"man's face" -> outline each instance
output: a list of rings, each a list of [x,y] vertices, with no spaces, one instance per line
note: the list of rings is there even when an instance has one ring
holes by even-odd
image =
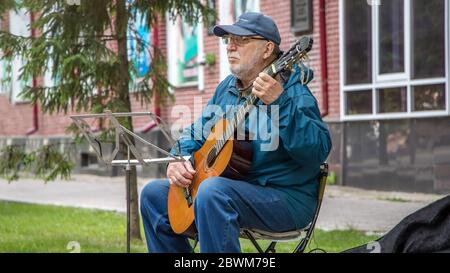
[[[246,79],[256,72],[258,72],[261,70],[264,63],[263,55],[264,51],[264,45],[268,42],[264,38],[256,36],[247,37],[233,36],[227,36],[228,40],[227,49],[228,61],[230,65],[231,72],[239,79]]]

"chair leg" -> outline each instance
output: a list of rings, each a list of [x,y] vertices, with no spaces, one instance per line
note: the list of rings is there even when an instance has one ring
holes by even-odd
[[[267,248],[265,252],[266,253],[275,253],[276,251],[275,247],[277,243],[276,241],[272,241],[268,247]]]
[[[249,240],[250,240],[255,247],[258,251],[260,253],[264,253],[264,252],[257,242],[253,236],[249,231],[245,230],[244,231],[244,232]]]
[[[294,253],[303,253],[309,241],[310,237],[308,236],[306,236],[306,237],[302,239],[293,252]]]

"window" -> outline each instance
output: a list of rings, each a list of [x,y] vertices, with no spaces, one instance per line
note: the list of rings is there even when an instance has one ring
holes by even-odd
[[[151,61],[150,50],[152,45],[151,42],[150,30],[146,24],[146,18],[138,10],[133,11],[134,18],[130,19],[128,26],[127,33],[128,59],[133,68],[131,74],[130,87],[130,91],[134,92],[138,91],[141,83],[144,79],[146,75],[150,72],[150,65]],[[129,0],[129,4],[133,1]]]
[[[406,87],[395,87],[393,88],[385,88],[377,89],[378,101],[378,113],[386,113],[407,112],[407,92]]]
[[[411,71],[413,79],[431,78],[438,77],[445,77],[445,35],[443,35],[445,31],[445,5],[444,1],[437,0],[427,1],[416,1],[418,0],[412,2],[412,13],[411,17],[412,27],[415,31],[412,32],[412,46],[413,50]]]
[[[359,91],[348,92],[346,93],[347,109],[347,114],[370,114],[372,111],[372,94],[371,90],[357,90]]]
[[[412,91],[413,93],[413,111],[424,111],[441,110],[445,110],[445,103],[446,99],[445,84],[440,84],[438,85],[430,85],[414,86]]]
[[[199,44],[198,40],[199,32],[199,25],[189,25],[180,18],[179,17],[173,22],[167,18],[168,59],[168,74],[169,82],[176,87],[193,86],[198,84],[199,70],[198,72],[199,54]]]
[[[26,86],[31,86],[33,80],[29,79],[18,80],[21,73],[21,70],[25,63],[25,59],[17,57],[12,60],[11,67],[11,100],[13,103],[22,102],[26,101],[18,95],[21,93]],[[31,32],[29,27],[30,23],[30,18],[29,14],[26,10],[22,9],[17,11],[9,11],[9,26],[11,34],[27,37],[31,37]]]
[[[371,8],[363,1],[347,1],[345,7],[345,49],[345,57],[346,62],[345,79],[345,84],[371,83],[372,79],[372,31]]]
[[[449,6],[446,0],[400,0],[378,1],[340,0],[341,50],[341,89],[343,94],[341,98],[341,115],[344,120],[400,117],[411,117],[441,115],[449,115],[448,96],[449,83],[448,62],[449,57],[448,48],[448,14]]]
[[[385,74],[405,72],[404,59],[404,8],[404,0],[390,0],[388,1],[383,1],[382,5],[379,6],[379,18],[378,22],[379,32],[379,37],[378,41],[379,49],[379,54],[377,54],[379,59],[379,74]]]

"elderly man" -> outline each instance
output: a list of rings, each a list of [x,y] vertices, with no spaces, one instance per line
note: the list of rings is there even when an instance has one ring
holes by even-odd
[[[305,84],[312,79],[312,70],[305,74],[310,76],[304,80],[297,65],[293,72],[284,73],[275,79],[261,72],[279,56],[281,39],[277,26],[271,18],[260,13],[250,12],[241,15],[233,25],[219,25],[214,27],[214,34],[222,38],[227,47],[228,60],[232,74],[220,83],[208,104],[218,106],[225,111],[227,106],[242,104],[250,92],[259,98],[259,105],[269,107],[278,107],[278,117],[270,117],[270,126],[277,124],[278,128],[271,128],[271,137],[277,137],[277,145],[271,149],[262,149],[263,139],[252,139],[253,151],[251,169],[244,180],[235,180],[224,177],[214,177],[206,179],[201,183],[194,201],[195,224],[198,234],[201,252],[241,252],[239,238],[241,227],[254,228],[275,232],[289,231],[304,227],[311,221],[317,202],[317,180],[321,163],[326,160],[331,148],[331,142],[328,129],[321,119],[316,100]],[[168,218],[168,193],[170,184],[186,187],[191,184],[195,171],[191,162],[183,162],[169,163],[167,170],[168,180],[159,180],[148,183],[141,193],[141,211],[149,252],[190,252],[191,248],[185,235],[173,233]],[[207,136],[190,138],[195,135],[194,128],[202,127],[215,116],[204,111],[200,119],[186,129],[179,140],[179,149],[174,148],[170,151],[175,154],[180,150],[183,155],[191,155],[201,148]],[[249,131],[253,131],[250,120],[246,126]],[[271,122],[275,118],[279,119],[275,123]]]

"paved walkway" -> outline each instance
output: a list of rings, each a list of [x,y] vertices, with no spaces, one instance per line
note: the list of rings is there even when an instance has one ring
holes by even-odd
[[[321,212],[317,224],[319,228],[327,230],[338,229],[354,229],[371,232],[382,233],[387,231],[393,227],[405,217],[411,213],[444,196],[441,195],[411,193],[370,191],[347,187],[335,186],[327,186]],[[39,180],[25,179],[8,184],[5,180],[0,180],[0,200],[5,200],[44,204],[49,204],[120,211],[124,212],[126,207],[125,196],[125,188],[124,177],[104,177],[89,175],[74,175],[70,181],[57,181],[45,183]],[[149,181],[139,178],[138,182],[139,190]]]

